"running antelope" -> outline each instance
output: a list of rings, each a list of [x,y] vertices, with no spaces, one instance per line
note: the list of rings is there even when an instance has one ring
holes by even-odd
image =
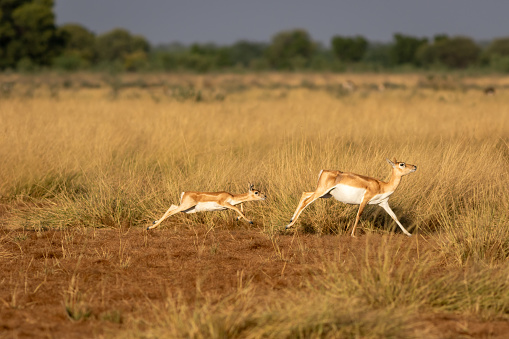
[[[254,185],[249,184],[249,192],[242,194],[231,194],[227,192],[195,192],[191,191],[187,192],[182,192],[179,206],[172,205],[160,219],[153,222],[153,225],[146,228],[149,230],[158,227],[160,223],[169,217],[180,212],[189,213],[187,214],[206,211],[215,211],[229,209],[233,210],[239,214],[238,220],[241,218],[252,224],[253,222],[245,217],[243,213],[243,202],[265,200],[266,198],[265,194],[254,188]],[[240,204],[241,210],[234,206],[237,205]]]
[[[388,203],[389,197],[396,189],[400,183],[402,176],[409,174],[416,171],[417,166],[399,162],[394,157],[393,161],[386,159],[388,163],[392,166],[392,173],[389,181],[385,182],[372,178],[356,174],[332,170],[322,170],[319,175],[317,187],[314,192],[303,192],[301,199],[293,216],[286,228],[287,229],[293,226],[299,216],[306,207],[319,198],[328,198],[333,197],[342,203],[359,205],[358,211],[351,235],[355,237],[355,231],[361,215],[367,204],[376,204],[382,207],[394,220],[406,235],[411,236],[411,234],[403,227],[390,207]]]

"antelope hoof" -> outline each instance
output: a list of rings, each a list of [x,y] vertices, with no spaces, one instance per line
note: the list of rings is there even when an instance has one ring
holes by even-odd
[[[293,222],[293,218],[291,219],[290,220],[289,225],[288,223],[285,227],[285,231],[286,230],[292,227],[291,223]]]
[[[150,227],[147,227],[146,229],[147,231],[150,230]]]
[[[253,221],[249,221],[249,224],[253,224]]]

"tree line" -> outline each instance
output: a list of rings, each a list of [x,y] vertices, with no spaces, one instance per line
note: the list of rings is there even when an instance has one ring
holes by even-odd
[[[189,71],[202,72],[226,70],[267,70],[366,71],[375,71],[397,69],[452,69],[483,68],[499,72],[509,73],[509,37],[495,39],[482,45],[467,36],[436,35],[432,38],[411,36],[397,33],[389,43],[372,42],[361,36],[332,36],[329,48],[315,42],[306,30],[298,29],[279,32],[273,36],[270,42],[239,41],[230,45],[198,44],[185,45],[177,43],[153,46],[142,36],[133,34],[125,29],[119,28],[97,35],[82,25],[74,24],[56,25],[53,10],[54,0],[0,0],[0,70],[34,71],[42,69],[56,69],[70,71],[85,70],[144,71],[158,70],[169,71]]]

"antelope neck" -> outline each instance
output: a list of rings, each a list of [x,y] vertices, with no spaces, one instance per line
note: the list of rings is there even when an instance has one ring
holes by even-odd
[[[401,181],[401,175],[396,174],[395,171],[396,170],[392,170],[391,176],[388,182],[386,183],[384,183],[384,191],[387,192],[392,191],[392,192],[396,190]]]
[[[239,194],[233,195],[233,200],[237,203],[241,203],[247,201],[249,201],[249,193],[245,193],[243,194]]]

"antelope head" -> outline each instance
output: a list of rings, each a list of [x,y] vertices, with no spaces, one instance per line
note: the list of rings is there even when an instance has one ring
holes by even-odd
[[[389,164],[393,168],[393,172],[399,176],[402,176],[407,175],[416,171],[417,170],[417,166],[409,164],[407,164],[404,162],[398,162],[395,157],[393,160],[386,159]]]

